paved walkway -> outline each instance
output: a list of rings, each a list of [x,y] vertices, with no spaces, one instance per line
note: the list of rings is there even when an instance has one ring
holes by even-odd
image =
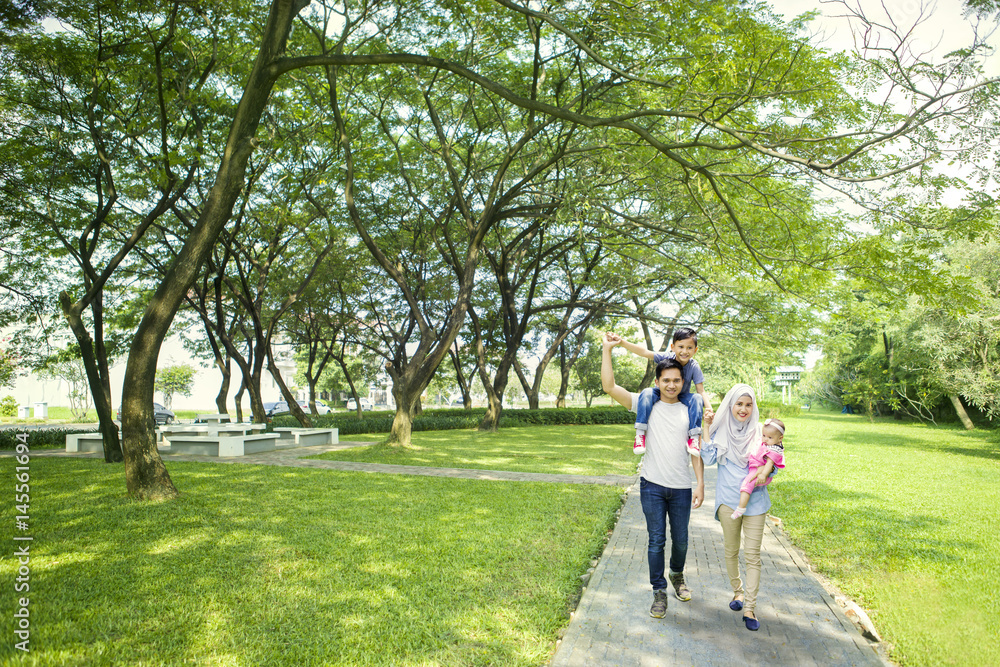
[[[686,578],[694,596],[691,602],[680,602],[671,594],[666,618],[653,620],[647,613],[652,600],[646,560],[646,535],[636,476],[590,476],[408,466],[305,459],[299,457],[366,444],[343,441],[339,444],[303,448],[283,446],[276,451],[241,457],[166,455],[164,459],[234,464],[259,464],[395,474],[410,474],[490,480],[621,485],[630,488],[620,518],[552,660],[551,667],[696,665],[733,665],[856,666],[884,667],[888,665],[854,627],[780,529],[767,522],[762,549],[762,581],[757,610],[762,625],[758,633],[745,630],[739,613],[727,608],[731,596],[724,564],[721,529],[710,513],[714,505],[715,467],[706,469],[706,498],[703,508],[691,512]],[[69,454],[60,450],[36,450],[31,456],[102,457],[98,454]]]
[[[741,614],[727,608],[732,596],[725,568],[721,528],[712,516],[716,468],[706,468],[706,498],[703,507],[691,513],[686,579],[693,592],[693,601],[681,602],[670,593],[666,618],[652,619],[648,613],[652,598],[646,559],[646,533],[637,484],[631,487],[619,521],[551,663],[552,667],[586,666],[735,665],[854,666],[881,667],[886,664],[843,613],[838,603],[822,586],[781,530],[768,521],[762,547],[762,573],[756,613],[762,624],[758,632],[745,630]]]
[[[636,482],[637,476],[557,474],[416,466],[321,460],[300,457],[313,456],[326,452],[372,444],[367,442],[342,441],[338,444],[303,447],[281,445],[274,451],[235,457],[226,457],[170,454],[168,448],[160,448],[164,461],[192,461],[229,464],[267,465],[389,474],[415,475],[500,481],[513,481],[628,486]],[[94,458],[104,458],[102,453],[69,453],[62,450],[32,450],[31,456]],[[13,451],[0,454],[12,455]]]

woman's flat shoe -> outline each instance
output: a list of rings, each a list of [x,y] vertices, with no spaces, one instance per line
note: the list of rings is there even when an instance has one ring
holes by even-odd
[[[743,601],[739,600],[734,597],[734,598],[729,604],[730,609],[734,611],[738,611],[742,610],[743,606]]]
[[[747,616],[743,616],[743,620],[747,629],[751,631],[757,631],[760,625],[759,621],[755,618]]]

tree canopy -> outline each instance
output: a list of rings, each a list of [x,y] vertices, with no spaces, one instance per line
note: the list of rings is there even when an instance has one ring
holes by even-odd
[[[990,227],[989,197],[970,197],[965,214],[934,218],[939,193],[962,182],[931,170],[937,159],[974,159],[984,132],[990,132],[997,83],[981,74],[979,41],[932,65],[907,48],[905,28],[853,55],[826,52],[808,34],[809,13],[786,23],[760,2],[521,3],[511,0],[342,3],[274,0],[266,8],[231,0],[204,8],[177,1],[151,7],[141,3],[37,3],[3,34],[0,155],[4,177],[0,236],[24,226],[19,256],[39,255],[48,269],[39,289],[28,287],[36,277],[8,262],[0,270],[5,289],[36,305],[62,292],[60,308],[83,350],[92,392],[108,395],[101,351],[105,309],[136,298],[144,305],[129,350],[121,421],[128,490],[138,498],[169,497],[176,492],[156,452],[150,416],[159,348],[180,308],[190,308],[201,320],[224,382],[229,361],[236,360],[252,399],[264,363],[291,398],[273,360],[272,341],[322,317],[312,289],[336,299],[341,351],[356,345],[382,357],[397,403],[392,440],[405,446],[421,395],[448,356],[475,350],[475,369],[492,403],[486,421],[496,424],[511,369],[531,397],[551,362],[567,383],[574,360],[586,355],[586,328],[601,317],[636,318],[659,337],[681,322],[711,330],[723,340],[765,334],[777,342],[806,340],[812,316],[855,286],[943,300],[963,287],[964,277],[937,261],[934,246]],[[840,211],[829,193],[842,192],[869,213],[853,216]],[[523,368],[521,352],[536,345],[545,349],[535,370]],[[944,241],[906,231],[938,224]],[[63,22],[61,31],[42,26],[45,15]],[[927,196],[911,202],[915,186]]]

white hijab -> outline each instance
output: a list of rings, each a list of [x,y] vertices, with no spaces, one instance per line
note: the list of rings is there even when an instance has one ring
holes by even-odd
[[[716,416],[708,430],[709,440],[716,442],[718,463],[732,463],[741,467],[747,467],[749,457],[755,445],[759,444],[760,438],[758,425],[759,419],[759,412],[754,390],[747,384],[736,384],[728,392],[716,412]],[[746,421],[741,423],[732,414],[733,405],[742,396],[749,396],[752,401],[752,412]]]

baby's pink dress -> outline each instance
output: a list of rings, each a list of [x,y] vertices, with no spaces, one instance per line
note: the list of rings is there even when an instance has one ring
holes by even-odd
[[[746,493],[752,493],[756,486],[756,480],[759,468],[765,465],[766,460],[771,460],[774,464],[775,469],[781,468],[785,467],[783,452],[783,448],[779,446],[769,446],[762,442],[755,451],[751,453],[748,460],[749,468],[749,472],[743,481],[740,490]],[[769,475],[765,482],[764,486],[768,485],[772,479]]]

